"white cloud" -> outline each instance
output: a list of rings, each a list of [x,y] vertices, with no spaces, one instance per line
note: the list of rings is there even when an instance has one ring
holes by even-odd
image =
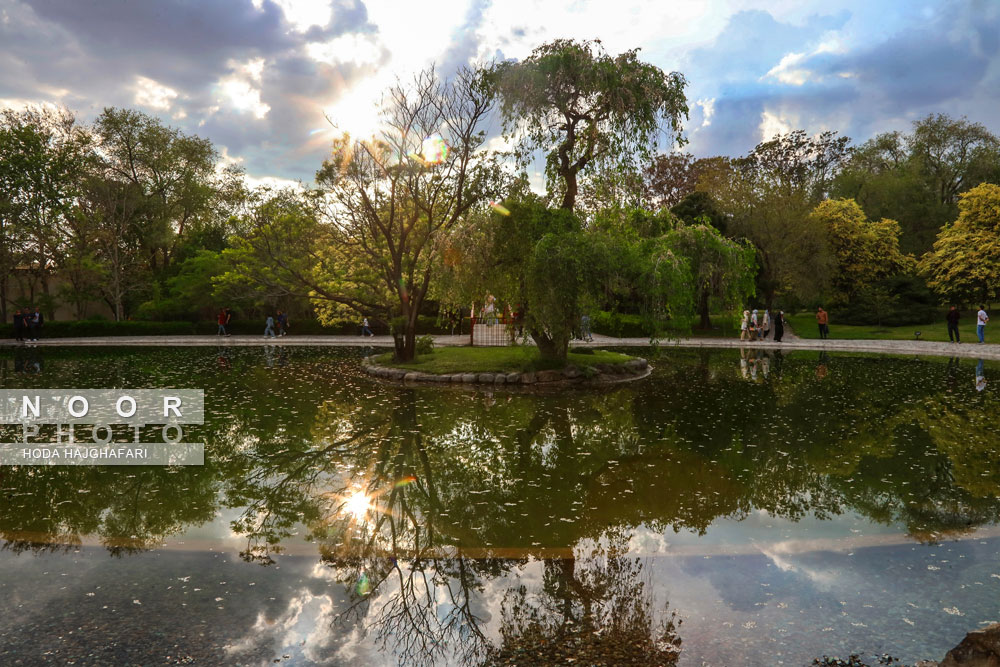
[[[352,63],[356,65],[376,65],[385,54],[385,50],[379,43],[375,35],[367,33],[349,33],[324,43],[311,43],[306,46],[306,51],[309,56],[316,61],[334,65],[342,63]]]
[[[761,141],[769,141],[778,135],[787,133],[792,130],[792,125],[780,115],[766,110],[761,115],[761,121],[759,125],[759,129],[761,134]]]
[[[332,17],[332,10],[329,0],[270,0],[282,9],[286,19],[298,32],[304,32],[314,25],[322,27],[327,25]],[[252,0],[254,6],[259,10],[263,8],[263,0]]]
[[[262,102],[260,86],[265,62],[263,58],[257,58],[241,63],[230,62],[230,66],[233,70],[232,74],[219,80],[216,86],[220,104],[225,104],[238,111],[251,113],[258,119],[264,118],[270,110],[270,106]],[[218,106],[211,109],[218,110]]]
[[[707,127],[711,124],[711,120],[714,113],[715,98],[704,98],[699,100],[695,103],[702,108],[703,118],[701,126],[702,128]]]
[[[788,53],[781,59],[777,65],[767,72],[763,78],[774,78],[783,83],[793,85],[800,86],[810,80],[811,76],[811,72],[807,69],[800,66],[807,57],[806,53]]]
[[[139,105],[158,110],[165,111],[169,110],[174,102],[178,97],[178,91],[161,84],[152,79],[142,76],[137,76],[134,88],[134,102]]]
[[[789,53],[782,57],[778,64],[769,70],[761,79],[773,78],[782,83],[799,86],[811,81],[817,81],[822,78],[806,66],[806,62],[812,57],[823,54],[845,54],[847,50],[840,38],[834,35],[830,35],[810,52],[795,52]],[[840,77],[846,73],[839,73]]]

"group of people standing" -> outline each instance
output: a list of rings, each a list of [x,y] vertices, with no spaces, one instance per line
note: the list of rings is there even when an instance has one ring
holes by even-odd
[[[21,342],[32,341],[37,341],[40,335],[43,323],[45,318],[37,306],[33,312],[29,308],[17,309],[13,315],[14,339]]]
[[[757,309],[744,311],[741,326],[740,341],[747,340],[751,341],[767,339],[773,329],[775,342],[781,342],[784,334],[784,326],[786,322],[783,315],[783,311],[779,310],[772,316],[768,309],[764,309],[761,315]]]

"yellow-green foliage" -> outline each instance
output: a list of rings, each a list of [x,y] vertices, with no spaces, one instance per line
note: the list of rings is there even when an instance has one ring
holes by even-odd
[[[921,259],[920,268],[928,279],[928,284],[939,293],[961,300],[992,300],[1000,296],[1000,185],[984,183],[960,195],[958,220],[941,230],[932,250]]]
[[[895,220],[886,219],[875,221],[869,220],[859,205],[852,199],[834,199],[821,202],[810,214],[810,220],[826,229],[837,261],[837,269],[832,284],[842,296],[852,297],[869,285],[884,278],[913,269],[916,263],[912,256],[903,254],[899,248],[900,226]]]

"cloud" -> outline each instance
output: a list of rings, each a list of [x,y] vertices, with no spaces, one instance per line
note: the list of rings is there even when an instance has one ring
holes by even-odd
[[[1000,101],[1000,5],[981,2],[950,2],[929,13],[896,3],[854,7],[825,16],[810,16],[798,21],[783,21],[759,10],[732,14],[728,24],[710,44],[687,55],[685,70],[697,95],[716,98],[711,126],[691,129],[691,150],[700,155],[745,153],[757,143],[787,129],[803,129],[811,133],[834,129],[860,142],[879,132],[908,128],[911,121],[938,112],[970,117],[1000,132],[994,111]]]
[[[859,141],[883,130],[906,129],[911,121],[933,111],[967,116],[999,131],[995,110],[1000,103],[1000,5],[984,0],[946,2],[923,11],[902,0],[834,0],[806,5],[789,0],[679,0],[665,7],[640,0],[566,0],[445,0],[432,6],[386,0],[164,0],[156,2],[64,2],[60,0],[0,0],[0,101],[21,104],[44,101],[68,106],[89,122],[106,106],[135,106],[187,132],[207,137],[257,176],[310,181],[327,153],[332,135],[324,113],[353,135],[369,135],[376,123],[375,104],[387,88],[433,62],[444,77],[463,64],[496,57],[523,58],[541,43],[555,38],[600,39],[610,53],[640,47],[640,58],[688,77],[691,118],[687,125],[688,149],[698,155],[745,153],[763,138],[784,128],[837,129]]]

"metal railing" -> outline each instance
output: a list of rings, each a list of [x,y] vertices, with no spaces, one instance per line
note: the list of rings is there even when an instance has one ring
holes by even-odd
[[[505,314],[488,314],[487,316],[471,317],[470,346],[505,346],[514,345],[520,325],[512,316]]]

